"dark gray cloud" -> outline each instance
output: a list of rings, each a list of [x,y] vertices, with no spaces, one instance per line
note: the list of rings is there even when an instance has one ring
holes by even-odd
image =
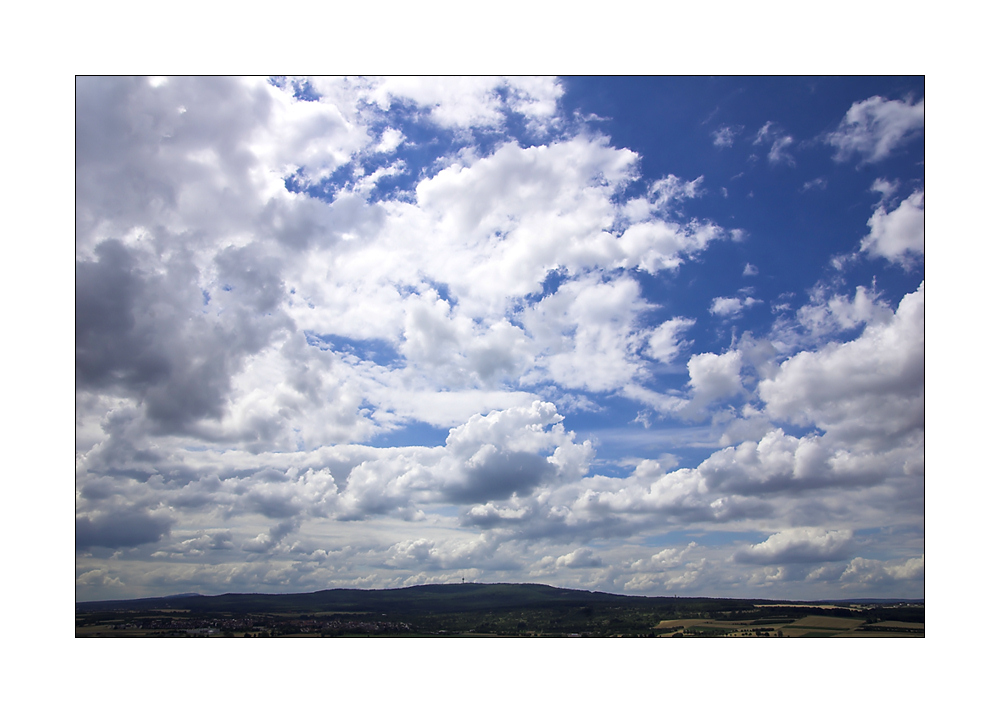
[[[214,299],[199,286],[203,279],[190,255],[181,250],[166,260],[152,263],[154,256],[109,239],[95,247],[96,260],[77,260],[76,359],[77,382],[80,389],[129,395],[143,403],[144,415],[158,433],[188,432],[199,419],[220,419],[224,414],[233,376],[241,370],[245,358],[263,348],[275,334],[290,327],[289,319],[278,309],[283,285],[272,264],[259,248],[227,249],[217,257],[221,282],[213,311],[225,313],[223,321],[206,309]]]
[[[143,383],[164,376],[168,371],[168,365],[157,354],[134,353],[141,345],[142,338],[133,336],[136,325],[134,313],[140,287],[133,271],[138,263],[135,257],[117,239],[101,243],[96,249],[97,261],[77,261],[76,272],[76,373],[78,386],[95,388],[118,382],[126,386]]]
[[[494,451],[487,456],[465,470],[466,479],[461,485],[446,489],[445,494],[450,501],[458,503],[487,502],[493,500],[504,500],[516,494],[524,496],[529,495],[538,485],[554,476],[557,470],[544,456],[533,453]]]
[[[87,550],[94,547],[114,548],[133,547],[159,541],[162,537],[169,535],[173,520],[166,516],[152,513],[145,510],[117,510],[99,514],[93,517],[87,516],[76,516],[76,550]]]

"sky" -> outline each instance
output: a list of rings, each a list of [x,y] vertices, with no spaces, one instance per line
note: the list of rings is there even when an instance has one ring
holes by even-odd
[[[924,596],[924,78],[866,77],[167,78],[81,77],[76,80],[76,598],[80,601],[199,592],[302,592],[339,587],[382,588],[441,582],[532,582],[625,594],[823,599]]]

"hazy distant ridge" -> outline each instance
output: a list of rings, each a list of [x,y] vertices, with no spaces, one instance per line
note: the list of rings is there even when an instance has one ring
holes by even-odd
[[[326,611],[390,613],[397,614],[468,612],[517,608],[584,606],[598,604],[650,604],[682,601],[689,602],[733,601],[731,599],[688,597],[653,597],[615,594],[559,588],[541,584],[469,584],[435,584],[384,590],[336,589],[294,594],[243,594],[231,593],[213,596],[187,594],[129,600],[113,600],[76,603],[77,612],[112,610],[116,609],[147,610],[166,608],[206,612],[215,611],[255,611],[262,612],[295,611],[311,612]],[[869,600],[842,600],[830,603],[866,603],[915,602],[923,600]],[[786,600],[740,599],[748,603],[772,603]]]

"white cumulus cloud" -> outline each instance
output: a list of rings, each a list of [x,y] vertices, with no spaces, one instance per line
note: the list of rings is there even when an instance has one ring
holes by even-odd
[[[740,317],[744,309],[760,303],[760,301],[750,296],[739,296],[735,297],[720,297],[714,298],[708,312],[716,316],[728,319],[732,319]],[[744,267],[744,275],[751,275],[756,274],[756,268],[748,272]],[[749,265],[747,267],[753,267]]]
[[[776,533],[762,542],[738,551],[734,557],[735,561],[742,563],[767,564],[807,563],[834,561],[847,558],[853,541],[853,532],[842,530],[827,531],[820,528],[799,528]]]
[[[871,255],[883,257],[892,262],[907,265],[915,256],[924,254],[924,191],[915,191],[890,212],[881,204],[868,222],[870,233],[862,240],[861,249]]]
[[[833,159],[844,162],[859,153],[863,162],[876,162],[887,157],[893,150],[916,137],[924,128],[924,99],[914,103],[913,99],[901,100],[889,100],[879,96],[873,96],[865,100],[854,103],[843,118],[836,130],[825,136],[825,141],[836,149]]]

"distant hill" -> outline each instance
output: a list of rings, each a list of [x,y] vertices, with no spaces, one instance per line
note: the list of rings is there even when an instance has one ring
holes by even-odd
[[[79,602],[76,606],[77,613],[120,610],[140,611],[162,609],[183,609],[201,613],[222,612],[349,612],[402,615],[482,612],[521,608],[556,608],[598,606],[662,607],[711,610],[730,609],[741,605],[794,603],[788,600],[742,599],[624,595],[559,588],[541,584],[434,584],[383,590],[335,589],[293,594],[227,594],[211,596],[184,594],[144,599]],[[922,600],[857,599],[853,600],[826,600],[832,604],[845,605],[851,603],[885,604],[896,603],[922,603]],[[820,604],[820,602],[795,602],[799,604]]]
[[[117,600],[76,603],[77,612],[125,609],[136,611],[159,609],[188,609],[193,612],[240,611],[271,612],[285,611],[308,612],[328,611],[406,614],[431,614],[493,610],[499,609],[580,606],[607,604],[651,603],[655,600],[676,601],[674,597],[642,597],[557,588],[540,584],[481,584],[470,583],[421,585],[405,588],[380,590],[336,589],[294,594],[228,594],[209,596],[195,594],[128,600]]]

